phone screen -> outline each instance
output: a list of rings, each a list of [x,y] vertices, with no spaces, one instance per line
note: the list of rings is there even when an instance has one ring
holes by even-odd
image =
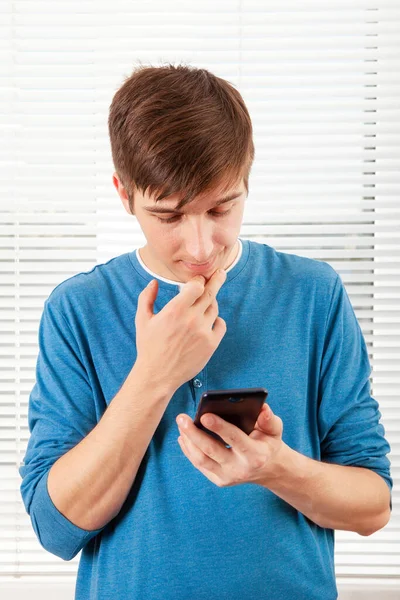
[[[221,390],[208,390],[202,394],[194,420],[195,425],[216,439],[222,442],[226,447],[230,447],[220,436],[206,428],[200,421],[201,416],[206,413],[213,413],[236,426],[249,435],[253,430],[258,417],[264,403],[269,393],[266,388],[259,387],[257,388],[241,388]]]

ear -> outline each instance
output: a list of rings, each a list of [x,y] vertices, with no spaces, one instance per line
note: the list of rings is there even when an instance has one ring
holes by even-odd
[[[115,171],[112,178],[113,182],[113,183],[120,197],[124,207],[128,214],[133,215],[134,211],[132,213],[129,204],[129,198],[128,194],[121,181],[117,173]]]

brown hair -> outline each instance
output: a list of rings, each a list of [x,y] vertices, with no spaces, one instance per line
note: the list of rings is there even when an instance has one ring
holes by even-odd
[[[108,123],[113,163],[119,178],[128,194],[130,211],[133,215],[133,192],[135,187],[145,195],[147,188],[151,197],[158,192],[157,201],[173,194],[184,194],[177,208],[181,208],[197,196],[216,189],[224,193],[243,178],[248,196],[248,180],[255,153],[252,137],[252,123],[242,96],[229,82],[204,69],[199,69],[192,66],[168,64],[164,66],[153,66],[139,65],[124,82],[114,95],[110,108]]]

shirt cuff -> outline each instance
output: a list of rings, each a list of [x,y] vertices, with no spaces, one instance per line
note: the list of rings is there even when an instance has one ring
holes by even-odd
[[[31,507],[30,514],[32,524],[39,541],[43,548],[65,560],[72,560],[76,555],[88,541],[100,532],[104,527],[94,530],[86,530],[79,527],[73,523],[60,512],[54,504],[48,492],[47,484],[50,468],[39,481],[37,485]]]

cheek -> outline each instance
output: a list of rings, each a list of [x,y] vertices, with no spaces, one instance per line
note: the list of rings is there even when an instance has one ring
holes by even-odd
[[[223,226],[221,226],[221,231],[225,231],[224,232],[226,236],[229,240],[236,240],[241,228],[243,215],[243,209],[240,211],[235,211],[224,220]]]
[[[174,233],[169,227],[159,223],[154,218],[153,222],[147,222],[145,228],[142,226],[144,234],[148,242],[153,248],[157,249],[159,254],[168,255],[172,253],[177,243],[176,240],[176,235],[174,238]]]

